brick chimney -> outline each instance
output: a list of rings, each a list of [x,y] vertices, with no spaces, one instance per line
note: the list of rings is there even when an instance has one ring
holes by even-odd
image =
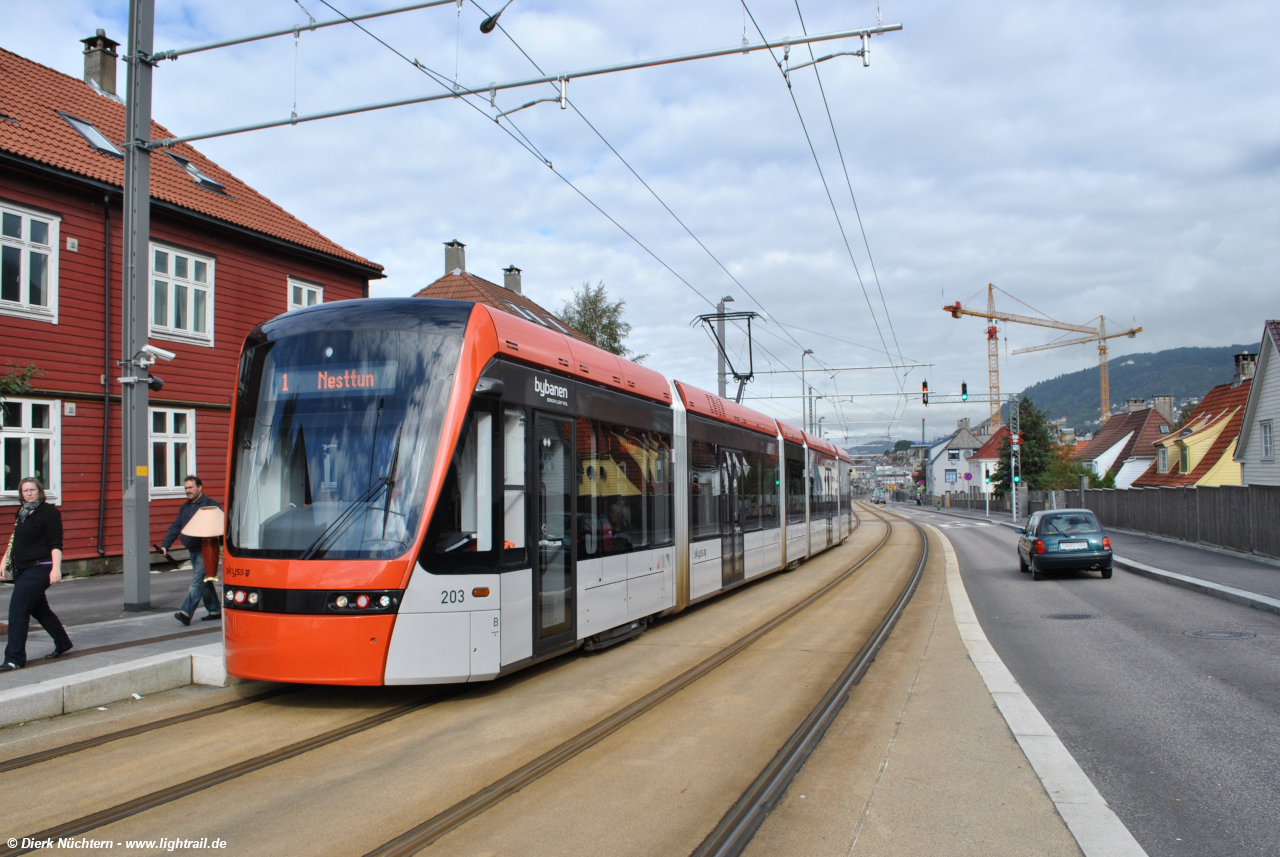
[[[504,277],[504,288],[522,295],[521,270],[513,265],[503,269]]]
[[[1174,397],[1167,395],[1158,395],[1154,397],[1154,409],[1171,425],[1175,425],[1174,410]]]
[[[86,83],[95,84],[102,92],[112,95],[116,95],[116,68],[117,56],[116,49],[119,43],[106,37],[104,29],[97,29],[96,35],[81,40],[84,45],[84,79]]]
[[[1129,413],[1136,413],[1147,409],[1148,405],[1146,399],[1142,398],[1131,398],[1127,400],[1127,409]]]
[[[968,430],[970,427],[970,418],[962,418],[957,420],[957,426],[958,430]]]
[[[1235,371],[1232,386],[1237,387],[1245,380],[1251,379],[1255,374],[1257,354],[1247,352],[1243,352],[1235,356]]]
[[[456,272],[465,272],[465,245],[455,239],[445,243],[445,276]]]

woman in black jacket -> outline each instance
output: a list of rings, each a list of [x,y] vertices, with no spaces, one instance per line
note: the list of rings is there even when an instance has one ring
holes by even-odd
[[[14,571],[14,587],[9,606],[8,623],[8,640],[0,673],[26,666],[26,642],[30,620],[33,615],[54,641],[55,649],[45,658],[57,658],[72,648],[72,643],[62,624],[49,606],[45,593],[51,585],[61,580],[62,545],[63,533],[60,513],[56,507],[45,502],[45,493],[40,482],[32,477],[26,477],[19,484],[22,503],[17,515],[12,541],[12,559]]]

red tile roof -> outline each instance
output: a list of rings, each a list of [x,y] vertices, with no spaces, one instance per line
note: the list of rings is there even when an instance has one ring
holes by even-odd
[[[1002,425],[978,450],[971,455],[971,458],[994,460],[1000,458],[1000,451],[1002,442],[1009,437],[1011,433],[1008,427]]]
[[[25,159],[117,187],[123,187],[124,164],[121,158],[96,150],[55,111],[59,110],[92,124],[119,148],[125,136],[125,106],[99,93],[84,82],[0,48],[0,149]],[[335,243],[284,210],[185,143],[170,148],[151,155],[151,198],[371,269],[372,277],[383,268]],[[206,175],[224,185],[225,194],[199,186],[187,172],[162,151],[168,151],[186,159]],[[175,136],[157,123],[152,122],[152,139]]]
[[[1111,473],[1117,471],[1130,458],[1136,456],[1143,457],[1155,455],[1152,444],[1169,433],[1160,431],[1162,426],[1171,428],[1169,423],[1156,409],[1149,408],[1142,410],[1113,416],[1095,435],[1086,449],[1079,446],[1071,456],[1071,461],[1091,461],[1104,454],[1125,436],[1130,435],[1110,468]]]
[[[1228,420],[1225,427],[1191,473],[1187,474],[1181,473],[1174,467],[1167,473],[1157,473],[1157,463],[1153,463],[1143,474],[1134,481],[1133,487],[1149,487],[1194,485],[1207,474],[1210,469],[1219,463],[1239,434],[1252,381],[1251,379],[1234,386],[1230,383],[1217,386],[1210,391],[1182,425],[1193,428],[1207,417],[1206,427],[1224,418]],[[1170,465],[1174,464],[1178,457],[1170,455]]]
[[[590,339],[567,325],[552,313],[524,295],[464,271],[460,273],[447,274],[416,293],[414,297],[471,301],[483,304],[511,315],[528,320],[533,320],[545,327],[569,335],[578,340],[593,344]],[[532,315],[533,319],[524,313]]]

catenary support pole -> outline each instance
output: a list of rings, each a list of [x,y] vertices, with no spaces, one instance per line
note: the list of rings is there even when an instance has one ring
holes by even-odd
[[[150,609],[149,548],[149,481],[147,447],[148,389],[146,372],[134,359],[148,339],[147,284],[149,247],[150,159],[152,80],[151,50],[153,46],[154,0],[130,0],[127,63],[125,168],[123,207],[122,345],[122,522],[123,530],[124,610],[141,611]]]
[[[724,318],[725,308],[725,301],[723,297],[717,304],[716,336],[718,341],[717,358],[717,392],[722,399],[726,397],[727,388],[726,375],[725,346],[725,322]]]

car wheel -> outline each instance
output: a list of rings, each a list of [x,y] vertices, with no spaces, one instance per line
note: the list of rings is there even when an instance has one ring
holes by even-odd
[[[1031,567],[1032,579],[1036,581],[1040,581],[1045,579],[1045,573],[1037,567],[1033,565]]]
[[[1020,552],[1018,557],[1019,561],[1019,568],[1020,572],[1024,573],[1028,573],[1030,570],[1030,568],[1026,562],[1022,560]]]
[[[1101,568],[1101,575],[1102,579],[1111,579],[1113,571],[1113,565],[1109,565]]]

